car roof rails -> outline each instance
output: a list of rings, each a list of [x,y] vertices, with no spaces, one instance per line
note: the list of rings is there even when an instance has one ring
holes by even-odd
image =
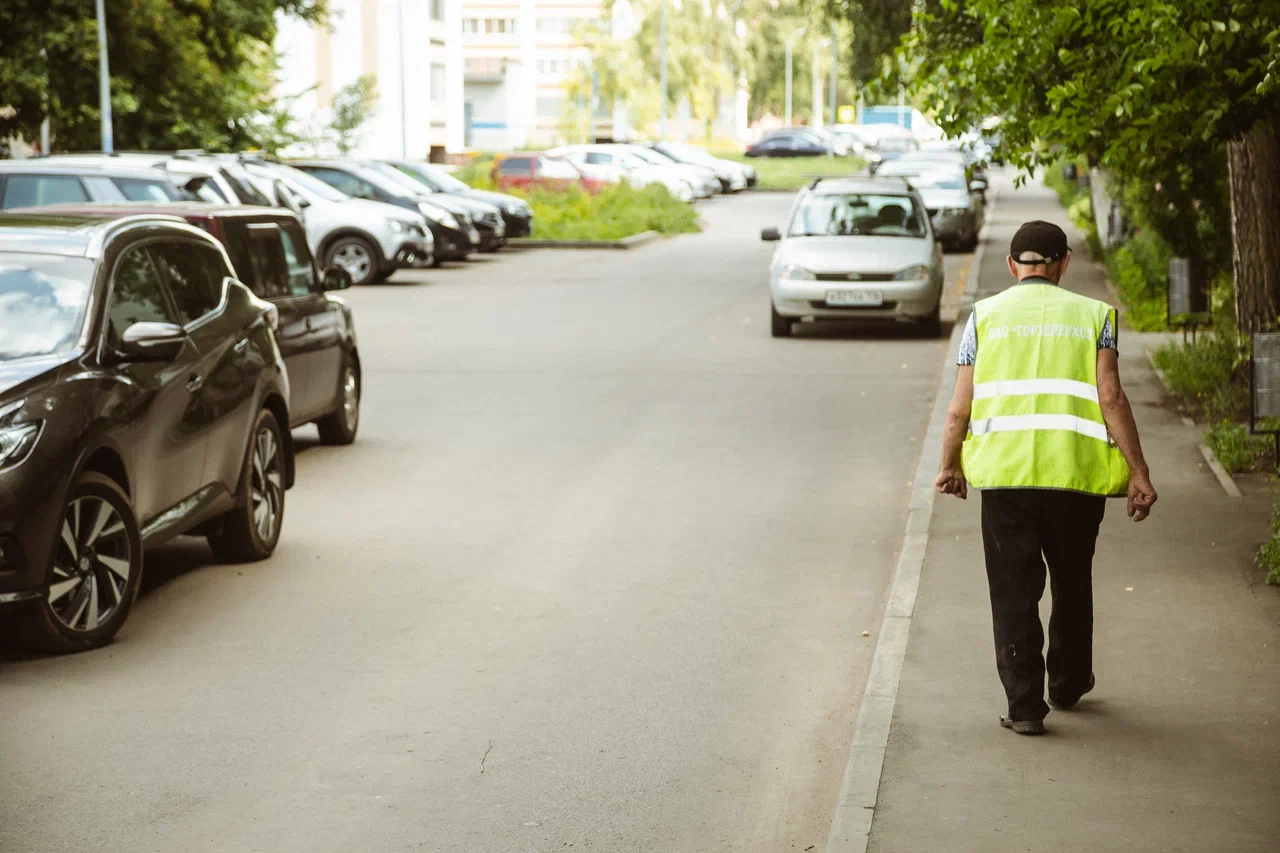
[[[174,159],[193,160],[198,157],[205,156],[209,153],[205,149],[199,148],[191,148],[187,149],[179,149],[172,154]]]

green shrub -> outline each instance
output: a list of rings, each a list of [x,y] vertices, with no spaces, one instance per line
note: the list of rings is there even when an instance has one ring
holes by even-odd
[[[1173,252],[1154,232],[1140,231],[1106,257],[1106,264],[1110,278],[1115,285],[1125,306],[1125,320],[1130,327],[1139,331],[1155,331],[1166,329],[1168,265]]]
[[[1091,196],[1086,193],[1077,196],[1067,208],[1067,214],[1070,221],[1078,228],[1087,233],[1092,233],[1095,229]]]
[[[1164,373],[1171,388],[1189,414],[1199,420],[1212,423],[1227,421],[1239,422],[1247,417],[1249,402],[1247,378],[1244,374],[1248,356],[1242,351],[1233,326],[1215,328],[1200,335],[1194,344],[1172,342],[1161,347],[1154,354],[1155,361]]]
[[[533,210],[533,237],[540,239],[586,240],[616,240],[651,230],[665,234],[690,233],[700,230],[696,211],[693,206],[674,197],[661,185],[651,185],[638,190],[626,183],[609,187],[594,196],[577,188],[567,193],[541,191],[513,192],[526,198]]]
[[[1255,556],[1255,562],[1258,567],[1267,571],[1266,583],[1274,585],[1280,585],[1280,490],[1278,490],[1276,499],[1273,503],[1272,513],[1269,525],[1267,541],[1260,546]]]
[[[1212,426],[1204,435],[1205,442],[1226,470],[1233,474],[1263,470],[1272,457],[1273,440],[1266,436],[1251,435],[1245,424],[1223,421]]]

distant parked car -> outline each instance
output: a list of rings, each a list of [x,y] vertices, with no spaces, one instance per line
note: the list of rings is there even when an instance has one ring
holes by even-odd
[[[353,443],[359,423],[361,370],[352,310],[344,301],[329,294],[351,287],[351,275],[338,264],[321,274],[309,249],[301,223],[293,213],[279,208],[215,205],[187,202],[165,205],[137,204],[57,206],[48,209],[59,214],[121,216],[148,214],[177,216],[211,234],[224,245],[233,265],[236,279],[258,296],[276,306],[280,320],[275,335],[288,372],[290,391],[290,429],[316,422],[322,444],[341,445]]]
[[[475,249],[484,252],[494,252],[507,243],[506,228],[501,209],[492,203],[473,198],[438,192],[422,181],[412,176],[388,162],[379,160],[362,161],[416,193],[425,194],[435,204],[441,205],[452,211],[467,213],[479,236]]]
[[[831,153],[831,148],[819,138],[796,129],[788,132],[781,132],[766,136],[746,149],[745,154],[749,157],[802,157],[825,156]]]
[[[748,165],[715,157],[699,147],[687,143],[660,141],[649,143],[649,147],[681,163],[703,166],[711,170],[721,185],[721,191],[725,193],[735,192],[753,185],[756,177],[755,169]]]
[[[556,192],[568,192],[575,188],[594,194],[608,187],[609,181],[590,176],[569,161],[539,152],[517,152],[500,155],[495,159],[491,172],[492,181],[502,190],[540,190]]]
[[[681,201],[690,201],[699,195],[706,196],[713,192],[708,185],[695,189],[693,180],[672,162],[658,165],[625,146],[609,144],[592,145],[570,145],[548,150],[547,155],[567,160],[584,173],[600,180],[615,184],[625,180],[637,187],[660,184]]]
[[[303,222],[312,252],[322,268],[340,266],[348,272],[356,286],[383,281],[398,269],[431,266],[434,261],[434,237],[421,213],[383,202],[352,198],[306,172],[275,162],[245,162],[244,169],[263,190],[279,196],[281,205],[297,211]]]
[[[192,189],[183,188],[176,177],[161,169],[120,164],[102,166],[88,163],[59,163],[47,157],[26,160],[0,161],[0,208],[30,207],[67,202],[142,200],[157,201],[177,201],[197,198],[194,191],[205,179],[189,180]]]
[[[274,335],[279,310],[233,279],[226,253],[212,236],[171,216],[116,217],[54,216],[39,211],[0,215],[0,604],[16,608],[3,616],[29,644],[64,653],[107,644],[125,622],[140,586],[144,548],[183,534],[205,535],[216,554],[228,560],[257,560],[271,555],[281,535],[286,491],[294,477],[287,376]]]
[[[438,166],[421,161],[411,160],[387,160],[394,166],[437,192],[483,201],[495,205],[501,210],[505,224],[507,238],[526,237],[532,232],[532,210],[525,200],[509,194],[474,189]]]
[[[443,260],[464,260],[482,241],[466,210],[450,203],[445,199],[430,196],[359,161],[343,160],[294,161],[292,165],[351,197],[387,203],[420,213],[426,218],[434,239],[435,252],[434,260],[437,265]]]
[[[927,336],[941,335],[940,307],[944,278],[942,250],[931,227],[922,198],[903,178],[823,178],[800,192],[784,230],[766,228],[760,236],[767,241],[779,241],[770,268],[773,337],[789,337],[795,322],[805,319],[852,322],[893,321],[917,324]]]
[[[982,217],[982,200],[979,194],[971,190],[962,167],[956,163],[933,161],[911,161],[904,157],[883,165],[877,173],[878,176],[898,176],[907,178],[923,199],[937,237],[946,247],[970,251],[976,248]]]

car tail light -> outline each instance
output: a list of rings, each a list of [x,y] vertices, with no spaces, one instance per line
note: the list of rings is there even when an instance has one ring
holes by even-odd
[[[280,323],[279,316],[279,309],[274,305],[270,305],[265,313],[265,318],[267,323],[273,331],[278,331]]]

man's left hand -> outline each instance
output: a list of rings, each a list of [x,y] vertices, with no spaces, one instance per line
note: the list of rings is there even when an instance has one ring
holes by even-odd
[[[967,482],[962,471],[957,468],[943,468],[934,483],[939,493],[953,495],[963,500],[967,499]]]

